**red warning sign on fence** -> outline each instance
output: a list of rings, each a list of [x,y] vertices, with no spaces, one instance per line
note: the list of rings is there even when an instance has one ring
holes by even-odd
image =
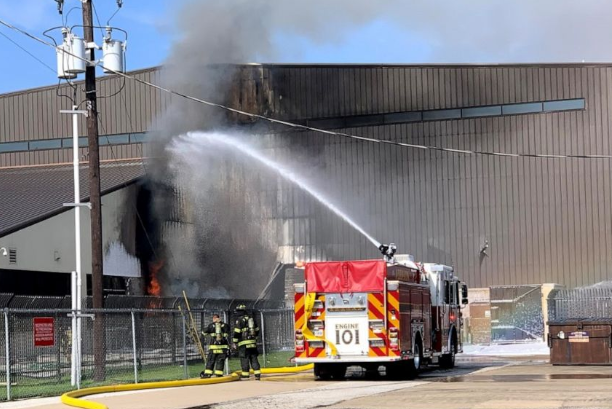
[[[34,346],[38,347],[41,346],[53,346],[55,341],[54,334],[54,318],[48,317],[33,317],[34,337]]]

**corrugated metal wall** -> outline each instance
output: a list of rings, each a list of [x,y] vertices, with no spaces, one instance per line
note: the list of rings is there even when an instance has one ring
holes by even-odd
[[[22,92],[0,95],[0,143],[42,139],[65,138],[72,136],[72,124],[70,115],[60,114],[59,110],[68,110],[72,108],[73,89],[64,84],[59,87],[53,86],[29,90]],[[98,105],[100,120],[100,134],[115,134],[147,131],[170,97],[161,97],[158,91],[136,82],[110,76],[98,78],[97,85]],[[154,69],[149,69],[129,73],[140,79],[156,83],[159,82],[160,72]],[[84,101],[84,83],[80,81],[75,83],[76,91],[76,101]],[[79,121],[79,135],[86,136],[85,121]]]
[[[59,87],[55,86],[34,89],[22,92],[0,95],[0,143],[63,138],[72,138],[72,124],[70,115],[60,114],[60,110],[71,110],[73,92],[72,88],[65,84]],[[169,95],[162,95],[158,91],[136,82],[108,76],[98,78],[99,133],[103,135],[144,132],[151,128],[170,99]],[[72,149],[48,149],[46,150],[0,153],[0,167],[26,166],[45,164],[67,163],[72,161]],[[125,159],[142,157],[142,143],[109,147],[101,145],[100,152],[101,160]],[[135,77],[155,83],[159,82],[160,72],[153,68],[132,73]],[[76,82],[76,101],[84,101],[83,82]],[[83,117],[79,121],[79,136],[86,136],[86,122]],[[86,158],[86,149],[81,149],[82,157]]]
[[[280,158],[311,156],[302,163],[336,197],[338,202],[380,241],[394,241],[421,260],[453,264],[472,287],[550,282],[579,286],[612,278],[612,223],[610,167],[609,160],[579,160],[511,159],[457,155],[391,147],[308,133],[294,133],[273,137],[269,145]],[[458,107],[577,98],[586,98],[586,110],[580,111],[378,126],[339,130],[348,133],[421,144],[489,151],[565,154],[611,154],[609,131],[611,68],[606,66],[562,67],[498,67],[426,68],[304,67],[264,68],[263,77],[273,89],[272,110],[284,118],[310,118]],[[261,213],[273,224],[282,245],[304,246],[305,257],[358,258],[377,256],[373,247],[341,221],[285,182],[262,189],[262,208],[272,209],[272,214]],[[488,240],[487,256],[479,252]]]
[[[258,137],[275,157],[301,164],[305,173],[320,181],[325,189],[379,240],[397,242],[401,250],[413,253],[419,260],[452,263],[472,287],[554,282],[574,287],[612,278],[612,229],[611,172],[609,160],[560,160],[477,157],[397,148],[304,132]],[[586,110],[580,111],[426,122],[341,129],[345,132],[416,143],[487,151],[589,154],[610,154],[611,65],[479,66],[283,66],[245,67],[235,106],[258,107],[259,112],[286,119],[303,119],[578,98],[586,98]],[[247,186],[256,194],[244,195],[266,221],[266,237],[275,236],[280,245],[292,246],[305,258],[357,258],[378,256],[374,248],[345,224],[285,181],[265,180],[243,171]],[[70,108],[68,100],[55,97],[55,87],[0,97],[0,142],[69,136],[69,119],[60,117],[57,110]],[[124,93],[100,102],[101,119],[107,134],[150,130],[171,98],[128,80]],[[71,150],[0,154],[0,166],[69,160]],[[123,80],[108,78],[100,81],[100,95],[110,95],[119,89]],[[159,73],[151,69],[136,74],[154,82],[159,82]],[[135,155],[140,146],[127,146],[123,155]],[[489,244],[486,257],[479,252],[486,240]]]

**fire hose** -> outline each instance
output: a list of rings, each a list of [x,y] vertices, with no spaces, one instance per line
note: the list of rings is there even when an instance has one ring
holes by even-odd
[[[79,408],[90,409],[110,409],[105,405],[98,402],[79,399],[86,396],[105,393],[154,389],[176,387],[204,385],[232,382],[240,380],[239,372],[234,372],[227,376],[215,378],[172,381],[152,382],[135,384],[115,385],[86,388],[65,393],[60,398],[63,404]],[[264,368],[261,369],[262,374],[276,374],[295,373],[313,369],[313,364],[294,367]]]
[[[305,297],[305,301],[304,305],[305,311],[305,317],[304,324],[301,329],[302,333],[307,340],[312,341],[321,341],[325,343],[330,347],[331,353],[333,356],[337,356],[338,354],[336,346],[331,342],[325,338],[321,337],[315,336],[312,332],[308,327],[308,317],[312,316],[316,294],[314,293],[308,293]]]

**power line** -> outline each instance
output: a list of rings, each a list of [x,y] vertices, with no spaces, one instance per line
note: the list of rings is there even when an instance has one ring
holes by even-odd
[[[592,154],[580,155],[566,155],[523,153],[494,152],[448,148],[436,146],[413,144],[366,137],[340,132],[331,131],[272,118],[263,115],[251,113],[220,104],[208,101],[172,90],[132,76],[105,67],[107,71],[111,72],[119,76],[130,79],[158,90],[209,106],[218,108],[241,115],[297,129],[310,131],[333,136],[338,136],[366,142],[377,143],[384,144],[413,149],[437,151],[456,154],[517,158],[525,157],[530,158],[557,159],[612,159],[612,155],[596,155]],[[47,46],[57,48],[53,45],[0,19],[1,24]],[[68,52],[65,53],[82,60],[87,60]]]
[[[44,66],[49,70],[55,74],[56,70],[52,68],[33,54],[16,42],[0,30],[0,35],[1,35],[31,57]]]
[[[107,25],[110,25],[110,22],[121,9],[123,5],[123,0],[117,0],[117,9],[111,16],[108,20],[107,23]]]
[[[100,31],[102,38],[104,38],[104,31],[103,31],[97,11],[96,7],[95,6],[93,1],[92,4],[92,8],[94,12]]]

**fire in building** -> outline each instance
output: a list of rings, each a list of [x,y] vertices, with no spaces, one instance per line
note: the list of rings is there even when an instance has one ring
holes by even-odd
[[[233,114],[223,114],[225,124],[262,152],[315,184],[337,206],[380,242],[397,242],[398,252],[414,254],[414,259],[452,265],[469,287],[512,286],[553,282],[573,288],[612,279],[611,178],[609,160],[506,158],[403,148],[279,126]],[[148,294],[178,294],[184,288],[194,296],[255,297],[262,291],[274,271],[280,280],[271,287],[272,295],[282,297],[282,276],[295,261],[353,260],[379,257],[378,249],[348,223],[299,186],[277,173],[257,167],[251,159],[235,153],[216,161],[214,177],[206,173],[206,163],[194,163],[183,179],[168,180],[163,173],[171,168],[168,150],[155,149],[156,130],[174,97],[128,79],[120,96],[100,100],[105,292]],[[574,155],[609,152],[609,120],[612,103],[612,64],[466,65],[250,65],[236,66],[223,99],[226,105],[252,113],[337,132],[380,139],[474,151]],[[75,260],[72,210],[61,205],[72,198],[70,121],[57,113],[71,106],[52,86],[0,95],[0,249],[0,293],[67,295]],[[98,79],[100,94],[112,95],[126,80],[110,76]],[[83,221],[83,270],[89,274],[89,222]],[[138,78],[158,83],[161,70],[154,68],[130,73]],[[85,168],[87,157],[85,124],[81,123],[81,153]]]

